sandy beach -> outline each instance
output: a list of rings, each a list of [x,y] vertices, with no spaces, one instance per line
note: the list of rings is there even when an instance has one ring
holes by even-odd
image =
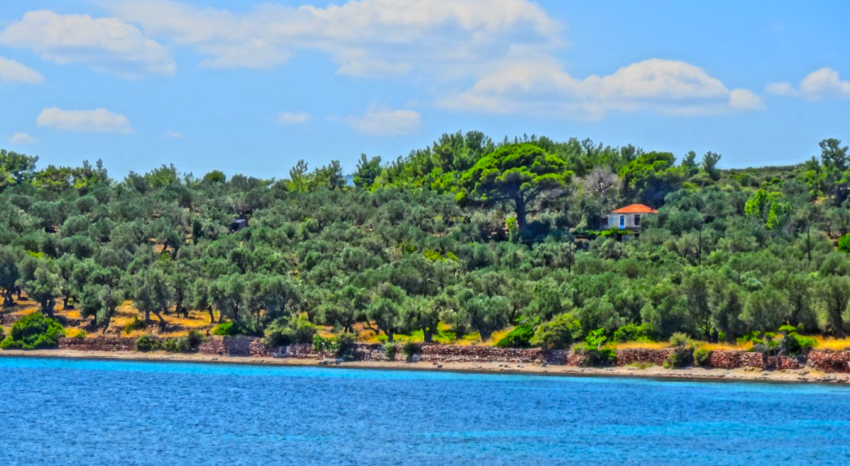
[[[643,368],[630,366],[616,367],[587,368],[572,366],[547,365],[495,362],[446,362],[442,363],[390,361],[363,361],[341,362],[325,360],[290,358],[239,357],[198,354],[177,354],[158,352],[151,353],[60,350],[37,350],[31,351],[5,350],[0,352],[0,357],[24,357],[134,361],[264,365],[271,366],[307,366],[361,369],[440,371],[466,373],[518,374],[558,376],[592,376],[645,378],[665,380],[742,381],[786,383],[821,383],[850,385],[850,373],[825,373],[810,368],[769,371],[750,368],[730,369],[707,369],[698,367],[679,369],[668,369],[658,366]]]

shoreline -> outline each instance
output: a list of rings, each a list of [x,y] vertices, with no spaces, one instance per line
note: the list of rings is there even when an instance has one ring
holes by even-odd
[[[63,349],[59,350],[0,350],[0,357],[13,357],[147,362],[162,362],[247,365],[285,367],[315,367],[368,370],[393,370],[516,375],[535,375],[569,377],[604,377],[649,379],[667,381],[742,382],[850,385],[850,373],[825,373],[810,368],[778,370],[761,370],[749,368],[729,369],[709,369],[694,367],[679,369],[666,369],[660,366],[653,366],[643,369],[630,366],[596,367],[585,367],[561,365],[542,365],[526,363],[486,362],[441,362],[368,361],[330,362],[315,359],[236,356],[154,352],[148,353],[124,351],[85,351]]]

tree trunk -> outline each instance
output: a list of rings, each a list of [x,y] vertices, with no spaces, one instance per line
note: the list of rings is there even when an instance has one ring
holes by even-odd
[[[211,324],[215,323],[214,313],[213,310],[212,306],[208,306],[210,307],[207,307],[207,312],[209,313],[210,323]]]
[[[514,200],[515,204],[515,210],[518,230],[523,231],[526,225],[526,219],[527,215],[525,202],[520,195],[517,195]]]
[[[145,309],[147,310],[143,311],[145,312],[145,322],[146,324],[150,324],[151,322],[150,314],[150,310]]]
[[[102,329],[102,335],[105,334],[110,324],[111,318],[111,312],[107,317]]]
[[[159,310],[153,310],[154,313],[157,317],[160,322],[160,327],[164,329],[166,324],[166,323]]]
[[[69,298],[68,296],[64,296],[63,299],[63,310],[66,310],[71,309],[69,305]]]
[[[431,328],[427,327],[423,329],[424,341],[426,343],[431,343],[432,341],[432,335]]]
[[[53,308],[55,305],[55,300],[51,298],[47,302],[43,303],[42,308],[44,314],[51,318],[54,318]]]
[[[392,331],[387,331],[385,332],[388,338],[388,342],[393,342],[394,340],[394,332]]]

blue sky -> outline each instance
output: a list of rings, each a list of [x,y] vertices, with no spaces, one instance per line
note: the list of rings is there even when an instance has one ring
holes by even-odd
[[[3,0],[0,11],[0,147],[39,156],[41,164],[74,165],[101,157],[115,177],[172,162],[182,171],[200,175],[214,169],[266,178],[283,177],[301,157],[314,167],[338,158],[350,172],[361,152],[390,159],[428,145],[445,132],[481,130],[495,139],[525,134],[546,135],[558,140],[590,138],[614,146],[633,144],[648,150],[667,150],[680,156],[690,150],[721,152],[724,168],[798,163],[818,153],[817,143],[828,136],[850,141],[850,28],[846,27],[850,4],[846,2],[763,2],[615,1],[443,0],[279,1],[273,2],[126,0],[58,1]]]

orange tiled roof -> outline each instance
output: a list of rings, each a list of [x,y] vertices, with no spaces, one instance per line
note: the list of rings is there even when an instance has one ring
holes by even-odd
[[[634,204],[612,211],[613,214],[656,214],[657,210],[651,208],[651,207],[641,204]]]

